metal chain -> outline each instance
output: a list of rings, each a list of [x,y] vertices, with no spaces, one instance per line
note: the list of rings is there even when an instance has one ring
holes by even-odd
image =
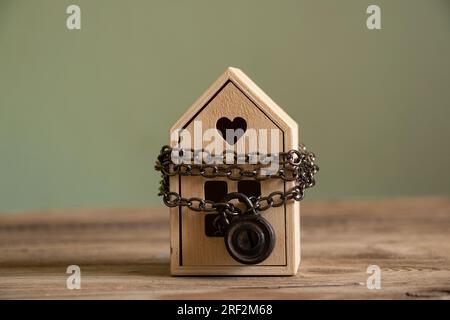
[[[163,197],[163,201],[167,207],[185,207],[198,212],[216,212],[220,209],[229,212],[240,212],[231,202],[225,203],[216,202],[196,197],[184,198],[179,193],[170,191],[169,178],[176,175],[185,176],[200,176],[207,178],[225,177],[231,180],[254,179],[258,181],[270,179],[280,179],[286,181],[295,181],[294,186],[285,192],[281,191],[275,191],[266,196],[249,197],[255,210],[262,211],[275,207],[283,206],[289,200],[300,201],[304,198],[305,189],[315,186],[314,176],[320,168],[315,164],[315,154],[307,151],[304,145],[300,145],[298,150],[294,149],[276,154],[266,154],[252,153],[241,155],[232,150],[225,150],[220,156],[213,156],[205,149],[198,150],[174,149],[165,144],[161,150],[156,162],[155,169],[161,172],[159,195]],[[237,164],[227,165],[210,164],[214,161],[220,161],[229,160],[231,154],[234,162],[243,162],[256,167],[252,170],[246,169]],[[280,166],[276,172],[271,172],[267,167],[268,160],[278,160]],[[256,164],[252,164],[253,156],[260,160]],[[201,158],[201,164],[187,164],[182,162],[199,162]],[[173,162],[172,158],[175,154],[177,164]]]

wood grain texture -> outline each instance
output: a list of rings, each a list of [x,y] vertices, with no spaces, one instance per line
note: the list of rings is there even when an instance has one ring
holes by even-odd
[[[411,198],[406,199],[359,201],[304,202],[302,209],[302,264],[296,277],[171,277],[169,267],[169,217],[165,208],[154,208],[127,210],[64,210],[0,216],[0,299],[55,299],[223,299],[450,299],[450,201],[445,198]],[[81,290],[66,290],[66,267],[72,264],[80,265],[82,273]],[[366,289],[366,267],[372,263],[381,267],[381,290]]]

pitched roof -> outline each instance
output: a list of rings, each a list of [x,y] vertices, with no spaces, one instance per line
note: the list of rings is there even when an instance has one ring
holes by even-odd
[[[175,123],[170,130],[171,131],[184,127],[191,119],[195,117],[197,113],[201,110],[228,81],[231,81],[268,115],[279,127],[287,129],[297,128],[297,123],[280,107],[266,94],[246,75],[239,68],[229,67],[186,111]]]

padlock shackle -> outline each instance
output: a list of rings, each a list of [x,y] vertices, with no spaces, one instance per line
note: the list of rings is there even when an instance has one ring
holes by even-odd
[[[246,213],[250,212],[253,214],[257,215],[256,209],[254,208],[253,204],[249,198],[244,193],[236,192],[230,192],[232,193],[228,193],[222,200],[223,203],[226,203],[230,201],[235,199],[239,200],[245,204],[247,208],[247,209]]]

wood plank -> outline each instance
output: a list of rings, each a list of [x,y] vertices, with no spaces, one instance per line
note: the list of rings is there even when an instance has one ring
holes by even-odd
[[[0,215],[0,299],[107,299],[278,299],[450,299],[450,201],[446,198],[409,198],[407,199],[314,202],[305,202],[302,206],[302,263],[298,275],[289,277],[171,277],[169,267],[169,217],[165,208],[87,210],[80,209]],[[81,290],[66,290],[66,267],[72,264],[80,265],[82,274]],[[381,267],[381,290],[369,290],[366,286],[366,267],[372,263]]]

